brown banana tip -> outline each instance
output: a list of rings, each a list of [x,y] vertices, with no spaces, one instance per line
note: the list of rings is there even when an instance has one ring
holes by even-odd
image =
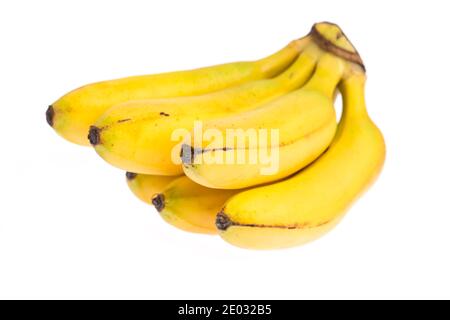
[[[126,176],[127,180],[131,180],[130,181],[136,178],[137,177],[137,173],[131,172],[126,172]]]
[[[191,146],[187,144],[183,144],[181,147],[180,155],[182,162],[182,164],[188,165],[193,164],[195,155],[195,149]]]
[[[233,223],[230,218],[227,216],[223,210],[219,212],[216,217],[216,221],[215,223],[218,230],[223,231],[227,230],[229,227],[233,225]]]
[[[90,143],[94,146],[98,145],[100,142],[100,135],[101,129],[95,126],[91,126],[89,130],[88,139]]]
[[[320,31],[316,28],[319,23],[315,23],[310,31],[310,35],[314,42],[323,50],[331,53],[343,59],[359,65],[363,70],[366,73],[366,69],[362,59],[357,50],[351,51],[345,49],[337,45],[320,33]],[[339,37],[345,37],[354,49],[355,48],[349,39],[338,25],[330,22],[321,22],[327,24],[336,26],[340,30]]]
[[[157,210],[159,212],[160,212],[164,209],[165,205],[165,198],[163,194],[155,194],[152,198],[152,203]]]
[[[52,105],[49,105],[46,111],[46,120],[48,124],[52,127],[53,127],[54,120],[54,116],[55,114],[54,109]]]

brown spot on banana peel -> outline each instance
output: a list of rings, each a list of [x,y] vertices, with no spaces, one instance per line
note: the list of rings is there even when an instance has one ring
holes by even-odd
[[[127,180],[131,181],[132,180],[136,178],[137,177],[137,173],[132,172],[128,172],[127,170],[126,175]]]
[[[128,122],[144,121],[151,118],[152,117],[147,117],[138,119],[130,118],[120,119],[115,122],[118,124],[120,124]],[[169,117],[170,115],[170,114],[163,112],[159,112],[159,115],[162,116]],[[106,129],[110,127],[111,125],[115,125],[113,124],[109,125],[107,125],[101,128],[102,129]]]
[[[338,46],[328,39],[323,36],[317,29],[316,26],[318,24],[314,24],[310,32],[310,35],[312,39],[319,47],[325,51],[329,52],[345,60],[358,64],[362,68],[365,73],[366,70],[363,61],[356,49],[352,51],[347,50]],[[339,38],[345,37],[350,44],[352,44],[348,38],[342,30],[337,35],[341,34]],[[327,22],[323,22],[332,25],[334,25],[340,29],[340,27],[335,24]],[[355,47],[352,45],[353,49]]]
[[[52,105],[48,106],[48,107],[46,111],[46,120],[48,124],[52,127],[53,127],[55,113],[54,109]]]
[[[95,126],[90,126],[88,137],[89,142],[94,146],[99,145],[101,141],[100,132],[101,134],[101,129]]]
[[[231,220],[229,216],[225,213],[224,209],[218,213],[216,217],[216,226],[218,230],[222,231],[226,231],[229,227],[234,226],[244,227],[267,228],[271,228],[291,230],[298,229],[310,229],[322,226],[327,224],[331,222],[331,220],[329,220],[312,225],[307,222],[298,224],[284,225],[278,225],[256,224],[249,224],[239,223]]]
[[[152,198],[152,203],[157,210],[159,212],[160,212],[164,209],[165,205],[165,198],[163,194],[155,194]]]

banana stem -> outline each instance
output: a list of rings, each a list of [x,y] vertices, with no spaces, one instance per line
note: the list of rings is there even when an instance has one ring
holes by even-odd
[[[357,117],[361,117],[368,116],[365,101],[365,94],[364,96],[366,77],[363,72],[354,72],[342,81],[341,88],[340,87],[344,101],[344,105],[346,106],[343,111],[342,119],[344,120],[350,118]]]
[[[333,99],[336,88],[343,75],[345,69],[344,64],[342,60],[330,54],[324,54],[321,58],[312,77],[305,86],[304,88],[320,92],[331,99]]]
[[[304,50],[291,66],[282,73],[273,79],[282,83],[285,88],[296,89],[306,82],[310,76],[322,52],[315,44],[311,43]]]
[[[257,63],[260,67],[261,72],[269,77],[276,75],[288,66],[295,58],[294,54],[300,54],[308,44],[310,42],[310,38],[311,37],[307,36],[300,39],[295,40],[291,42],[285,47],[280,50],[269,56],[259,60]],[[288,65],[284,64],[280,65],[280,61],[286,61],[290,63]]]

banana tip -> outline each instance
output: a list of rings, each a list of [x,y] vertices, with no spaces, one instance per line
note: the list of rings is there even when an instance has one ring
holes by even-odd
[[[95,126],[91,126],[89,130],[88,137],[88,139],[93,146],[95,146],[99,144],[100,142],[100,135],[101,129]]]
[[[137,177],[137,173],[131,172],[126,172],[126,176],[127,180],[132,180],[136,178]]]
[[[157,210],[159,212],[160,212],[164,209],[165,205],[165,198],[163,194],[155,194],[152,199],[152,203]]]
[[[54,109],[52,105],[49,105],[46,111],[46,120],[48,124],[52,127],[53,127],[54,120],[54,116],[55,114]]]
[[[221,231],[225,231],[227,229],[233,224],[230,218],[225,214],[223,210],[219,212],[216,217],[216,222],[215,222],[217,229]]]
[[[189,144],[183,144],[181,148],[180,155],[181,159],[183,164],[192,164],[194,159],[194,149],[193,147],[188,145]]]

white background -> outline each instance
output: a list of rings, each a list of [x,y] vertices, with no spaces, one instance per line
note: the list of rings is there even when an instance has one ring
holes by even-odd
[[[376,298],[450,298],[450,175],[449,32],[448,11],[445,1],[210,1],[2,1],[0,7],[1,168],[0,192],[0,298]],[[89,82],[130,75],[191,68],[238,60],[253,60],[275,51],[291,40],[306,34],[313,23],[324,20],[338,23],[360,51],[368,69],[367,101],[370,113],[385,135],[388,149],[385,168],[376,184],[352,209],[336,229],[318,241],[302,247],[279,251],[257,252],[234,248],[216,237],[183,233],[164,223],[152,208],[136,200],[127,188],[123,172],[104,163],[93,150],[66,143],[46,125],[44,115],[47,105],[69,90]]]

